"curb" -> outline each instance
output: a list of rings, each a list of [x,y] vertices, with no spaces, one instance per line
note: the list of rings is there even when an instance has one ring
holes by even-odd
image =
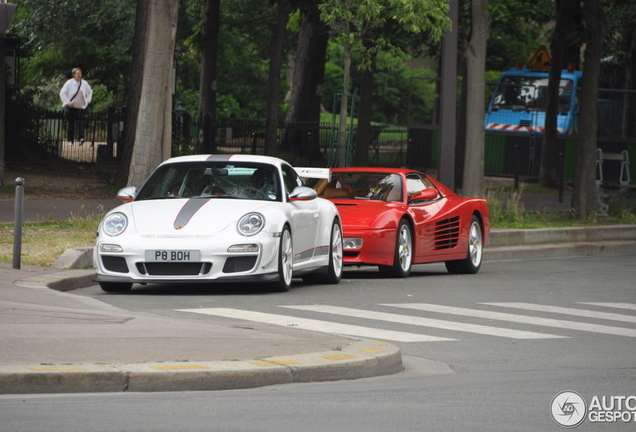
[[[492,229],[486,243],[489,247],[512,246],[526,246],[546,244],[554,244],[588,242],[629,241],[636,241],[636,225],[617,225],[613,226],[583,227],[548,228],[530,229]]]
[[[135,364],[48,366],[16,366],[0,367],[0,394],[82,393],[91,392],[155,392],[178,391],[206,391],[250,388],[280,384],[348,380],[394,374],[403,371],[401,350],[393,345],[371,341],[354,342],[340,351],[334,351],[279,357],[273,357],[258,361],[175,363],[151,363]]]
[[[484,260],[532,259],[575,256],[615,255],[636,253],[636,225],[618,225],[614,226],[550,228],[534,229],[497,229],[491,231],[484,250]]]

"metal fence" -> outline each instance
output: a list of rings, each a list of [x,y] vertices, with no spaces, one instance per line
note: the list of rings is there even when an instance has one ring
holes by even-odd
[[[73,119],[63,112],[35,110],[7,112],[6,161],[12,163],[84,162],[89,163],[115,161],[123,154],[123,141],[125,126],[125,111],[121,109],[111,109],[104,113],[86,112],[82,120],[84,131],[84,142],[80,143],[75,136],[70,146],[69,128]],[[334,145],[336,133],[332,124],[327,122],[281,122],[276,129],[276,147],[273,152],[295,165],[324,166],[331,152],[336,151]],[[216,153],[265,154],[265,121],[230,119],[222,119],[215,124],[216,136]],[[407,131],[405,127],[386,125],[372,126],[373,137],[369,145],[369,160],[373,165],[402,166],[406,164]],[[172,141],[172,155],[192,154],[196,152],[199,129],[196,121],[183,111],[173,114]]]
[[[125,126],[125,113],[123,109],[111,109],[104,113],[86,113],[84,120],[85,143],[68,146],[69,117],[62,112],[40,111],[6,111],[6,163],[37,162],[80,162],[115,161],[123,152],[123,138]],[[409,128],[392,125],[373,125],[373,138],[369,144],[368,162],[373,166],[399,167],[404,166],[436,170],[439,153],[437,124]],[[281,122],[276,129],[276,143],[271,152],[297,166],[325,166],[339,149],[333,144],[337,142],[337,128],[330,122]],[[518,175],[536,177],[540,166],[543,133],[536,131],[528,132],[490,131],[486,134],[485,163],[486,175]],[[599,93],[599,147],[606,151],[629,151],[632,171],[636,168],[636,91],[601,89]],[[265,121],[222,119],[216,123],[216,153],[265,154]],[[196,152],[199,129],[197,123],[184,112],[178,112],[173,115],[173,155],[191,154]],[[559,146],[566,177],[570,177],[574,174],[578,128],[559,138]],[[354,135],[354,147],[356,131],[347,130]]]
[[[85,112],[81,118],[72,118],[68,113],[61,111],[23,110],[8,111],[6,117],[5,153],[7,163],[41,163],[57,161],[87,162],[92,163],[101,158],[105,159],[116,158],[118,145],[122,138],[124,123],[124,114],[122,109],[112,109],[99,113]],[[84,129],[84,141],[80,142],[77,135],[79,127]],[[72,122],[75,129],[75,137],[69,135]]]

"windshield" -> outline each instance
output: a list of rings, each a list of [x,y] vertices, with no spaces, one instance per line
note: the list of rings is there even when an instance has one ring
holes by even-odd
[[[354,172],[333,172],[330,181],[322,180],[314,186],[319,196],[324,198],[333,199],[339,198],[390,201],[402,201],[402,183],[401,176],[397,174],[384,173]]]
[[[135,200],[143,200],[181,198],[222,198],[249,199],[273,201],[282,201],[278,170],[273,166],[268,164],[231,162],[202,162],[175,163],[164,165],[155,170],[139,192]]]
[[[545,77],[517,76],[505,76],[499,84],[493,99],[492,110],[505,109],[523,111],[545,111],[547,106],[547,92],[549,79]],[[573,86],[572,81],[567,79],[561,79],[559,87],[559,113],[567,113],[570,109]]]

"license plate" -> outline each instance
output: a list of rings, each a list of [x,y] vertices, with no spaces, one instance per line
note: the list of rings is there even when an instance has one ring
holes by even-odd
[[[145,250],[145,259],[149,262],[195,262],[200,261],[200,250]]]

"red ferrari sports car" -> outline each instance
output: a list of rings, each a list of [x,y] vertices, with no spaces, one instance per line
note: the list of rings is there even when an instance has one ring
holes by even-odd
[[[296,168],[300,175],[309,179],[318,196],[329,199],[337,206],[342,218],[344,265],[378,265],[382,275],[393,277],[407,277],[413,264],[444,262],[449,272],[471,274],[477,273],[481,265],[484,244],[490,229],[489,214],[486,200],[477,198],[462,198],[442,184],[421,172],[407,169],[359,167],[326,169],[306,168]]]

